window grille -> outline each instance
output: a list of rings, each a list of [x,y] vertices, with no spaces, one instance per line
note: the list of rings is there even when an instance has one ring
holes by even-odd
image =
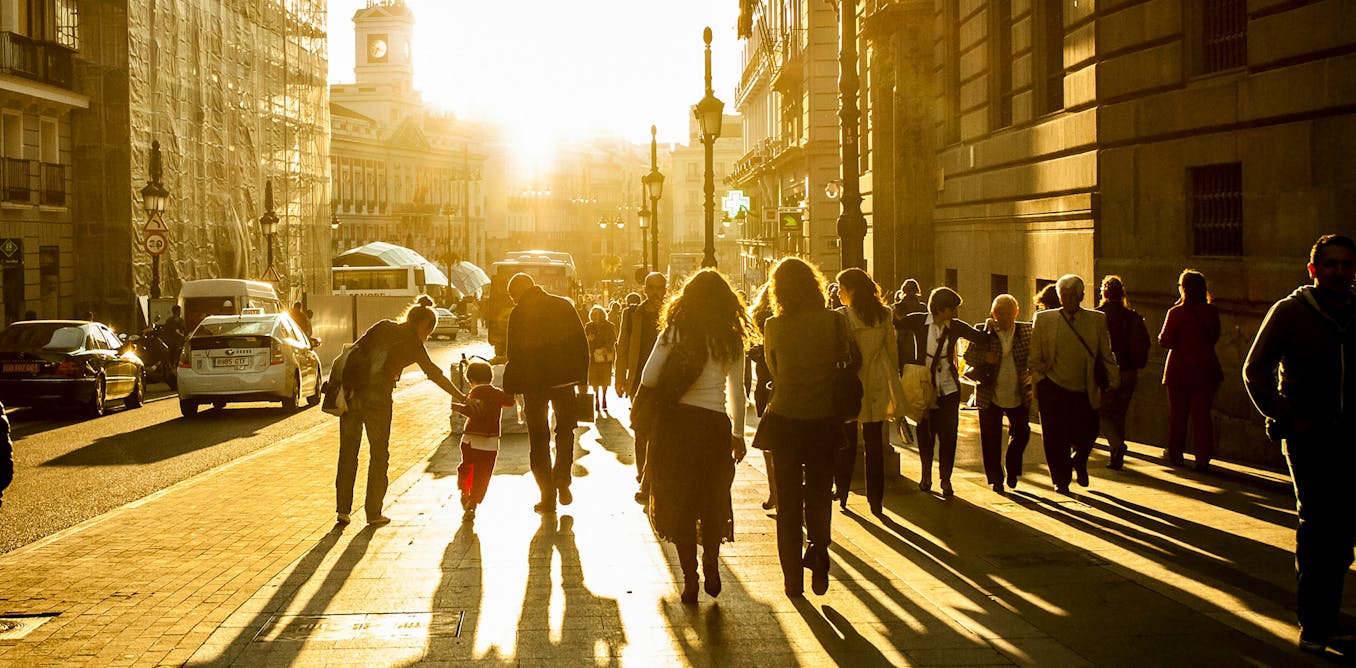
[[[1247,47],[1247,0],[1209,0],[1203,3],[1201,18],[1201,73],[1211,73],[1240,67],[1246,65]]]
[[[1190,222],[1193,240],[1193,254],[1203,256],[1241,256],[1243,252],[1243,207],[1241,163],[1228,163],[1188,168]]]
[[[1042,69],[1041,113],[1050,113],[1064,108],[1064,92],[1063,88],[1064,70],[1064,38],[1065,34],[1063,0],[1045,0],[1041,5],[1041,14],[1038,18],[1041,27]]]
[[[993,0],[989,5],[990,19],[990,75],[992,84],[990,96],[992,129],[1007,127],[1012,124],[1012,99],[1013,95],[1012,78],[1013,59],[1011,38],[1012,30],[1012,17],[1011,0]]]

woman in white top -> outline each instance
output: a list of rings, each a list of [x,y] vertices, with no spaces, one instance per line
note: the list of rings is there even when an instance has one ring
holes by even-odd
[[[675,543],[684,577],[683,603],[696,603],[698,593],[696,545],[700,534],[703,546],[702,561],[708,595],[717,596],[722,588],[718,568],[720,543],[733,539],[731,491],[735,464],[743,459],[745,406],[743,382],[745,349],[755,332],[743,305],[719,271],[703,269],[688,279],[679,296],[667,305],[661,315],[661,332],[641,376],[641,384],[663,396],[678,398],[660,408],[656,439],[647,456],[646,475],[650,482],[649,518],[658,537]]]
[[[849,488],[855,464],[858,425],[861,425],[864,448],[864,464],[867,500],[872,514],[879,516],[882,512],[884,473],[885,423],[895,416],[895,407],[902,404],[902,388],[900,384],[897,339],[891,317],[892,311],[882,303],[879,285],[861,268],[850,268],[838,273],[839,296],[862,361],[859,374],[863,389],[862,409],[857,419],[843,424],[847,447],[839,451],[835,469],[836,497],[846,511]]]

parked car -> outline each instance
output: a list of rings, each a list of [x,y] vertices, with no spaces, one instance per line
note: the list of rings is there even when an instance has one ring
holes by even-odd
[[[448,340],[454,340],[459,330],[458,322],[458,318],[453,312],[446,308],[438,307],[433,309],[437,317],[437,322],[434,329],[429,337],[435,339],[440,337],[444,337]]]
[[[103,416],[108,400],[121,400],[126,408],[137,408],[143,404],[145,386],[144,365],[130,346],[126,345],[110,328],[101,323],[69,320],[35,320],[14,323],[0,332],[0,400],[7,406],[31,406],[50,403],[76,404],[92,417]]]
[[[284,407],[291,410],[315,404],[321,400],[322,368],[316,349],[320,342],[307,337],[287,313],[248,313],[240,315],[207,316],[185,341],[178,374],[178,390],[181,412],[186,416],[195,415],[200,405],[209,404],[220,409],[230,402],[263,401],[281,401]]]

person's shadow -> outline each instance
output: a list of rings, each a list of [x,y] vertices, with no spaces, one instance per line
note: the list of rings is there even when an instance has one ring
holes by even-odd
[[[528,553],[528,570],[523,603],[517,627],[514,658],[521,661],[549,661],[564,664],[620,665],[626,639],[617,600],[595,596],[585,585],[582,566],[573,531],[573,517],[566,515],[557,518],[546,514],[530,543]],[[563,603],[559,641],[552,641],[549,607],[553,592],[551,573],[553,551],[559,553]]]
[[[427,645],[423,656],[409,665],[424,665],[429,662],[475,662],[479,665],[505,664],[497,648],[490,648],[486,656],[474,657],[477,640],[484,588],[480,541],[471,522],[462,523],[445,550],[441,564],[442,580],[435,595]]]

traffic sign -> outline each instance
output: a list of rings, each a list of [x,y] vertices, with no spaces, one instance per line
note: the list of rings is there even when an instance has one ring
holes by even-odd
[[[166,236],[161,232],[157,230],[153,230],[146,233],[144,239],[144,248],[151,256],[158,256],[164,253],[168,247],[168,241]]]
[[[159,232],[167,235],[169,231],[168,226],[164,223],[162,215],[158,212],[154,212],[148,219],[143,228],[143,233],[148,234],[154,232]]]

